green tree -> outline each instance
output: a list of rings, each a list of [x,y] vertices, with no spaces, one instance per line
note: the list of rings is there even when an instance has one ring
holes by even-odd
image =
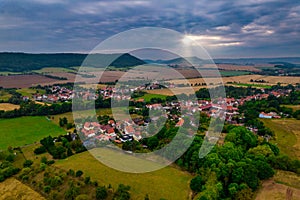
[[[108,197],[108,193],[106,187],[102,186],[103,187],[97,187],[96,190],[96,199],[99,200],[104,200]]]

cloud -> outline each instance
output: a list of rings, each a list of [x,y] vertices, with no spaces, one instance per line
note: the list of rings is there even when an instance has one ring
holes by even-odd
[[[158,0],[79,0],[75,1],[71,0],[1,0],[0,5],[0,51],[26,51],[47,52],[51,51],[58,52],[64,51],[75,52],[89,51],[101,41],[117,33],[133,28],[148,26],[161,27],[173,29],[188,35],[208,48],[211,54],[230,56],[240,55],[244,52],[246,56],[264,55],[268,56],[275,55],[300,55],[299,49],[300,43],[299,39],[300,27],[300,2],[296,1],[276,0],[255,0],[239,1],[231,0],[225,1],[193,0],[184,2],[179,0],[166,1]]]

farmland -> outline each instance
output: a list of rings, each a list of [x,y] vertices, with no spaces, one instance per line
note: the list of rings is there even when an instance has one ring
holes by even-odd
[[[41,85],[46,85],[58,83],[62,83],[64,81],[60,81],[40,75],[14,75],[10,76],[5,76],[1,77],[0,86],[6,88],[26,88],[40,84]]]
[[[267,89],[272,87],[269,85],[259,84],[255,84],[241,83],[232,83],[232,85],[236,86],[249,87],[262,88]]]
[[[80,170],[84,171],[87,176],[91,176],[95,180],[102,184],[106,185],[110,184],[114,187],[121,183],[131,185],[131,191],[132,199],[142,199],[145,197],[145,193],[149,195],[150,199],[157,200],[161,198],[179,200],[188,199],[190,191],[188,182],[191,180],[192,176],[182,171],[176,169],[172,167],[167,167],[157,171],[148,173],[138,174],[133,174],[121,172],[113,169],[104,165],[97,160],[88,152],[83,152],[85,153],[77,154],[65,160],[61,160],[56,162],[55,166],[64,169],[69,169]],[[103,150],[110,154],[112,150]]]
[[[278,200],[285,199],[287,189],[290,188],[293,192],[293,196],[292,200],[295,200],[300,198],[300,187],[299,189],[300,183],[300,176],[296,174],[291,172],[281,171],[277,171],[275,175],[272,179],[264,181],[262,185],[262,189],[257,193],[256,200],[260,200],[271,199]]]
[[[11,110],[18,109],[21,107],[19,105],[15,105],[10,103],[0,103],[0,110],[8,111]]]
[[[223,77],[222,79],[224,83],[230,82],[243,83],[252,84],[254,83],[250,81],[251,79],[255,81],[256,80],[264,80],[266,81],[265,85],[276,85],[277,83],[286,84],[295,84],[300,82],[300,78],[299,77],[285,76],[287,77],[277,76],[273,76],[253,75],[244,75],[242,76],[237,76],[227,77]],[[198,79],[188,79],[188,81],[192,84],[199,83],[203,83],[205,82],[204,79],[200,78],[196,78]],[[176,81],[175,79],[168,82],[171,82],[169,83],[182,84],[186,82],[186,80],[177,79]],[[220,82],[220,79],[214,78],[206,78],[208,82],[211,82],[217,84]]]
[[[264,124],[268,127],[275,132],[275,138],[276,136],[274,143],[278,143],[277,144],[281,151],[282,152],[293,158],[299,159],[300,157],[300,120],[290,119],[263,119]]]
[[[31,188],[24,184],[14,178],[10,178],[1,183],[0,184],[0,200],[11,200],[15,199],[30,200],[35,199],[44,200],[45,198],[40,195],[40,194],[33,190]]]
[[[49,135],[55,136],[58,135],[65,134],[65,131],[61,128],[54,124],[45,117],[19,117],[21,118],[5,119],[0,119],[0,138],[1,136],[0,145],[0,149],[5,149],[9,146],[15,147],[24,145],[31,144]]]

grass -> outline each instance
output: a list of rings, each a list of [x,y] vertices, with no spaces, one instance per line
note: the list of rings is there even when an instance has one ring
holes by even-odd
[[[163,100],[165,100],[167,96],[162,94],[152,94],[148,93],[144,95],[145,96],[134,98],[137,99],[144,99],[145,102],[151,102],[149,101],[153,98],[159,98]]]
[[[99,183],[107,185],[110,184],[115,188],[121,183],[126,184],[131,186],[130,192],[133,199],[144,199],[145,195],[148,194],[150,198],[154,200],[162,198],[176,200],[176,199],[180,200],[189,199],[190,190],[188,182],[192,179],[191,175],[185,172],[179,170],[172,167],[167,167],[153,172],[137,174],[121,172],[111,168],[101,163],[97,160],[88,152],[85,152],[80,154],[75,155],[64,160],[60,160],[55,163],[55,166],[64,169],[69,170],[67,169],[81,170],[85,173],[84,176],[90,176],[93,180],[97,180]],[[112,150],[104,149],[102,153],[110,155]],[[137,158],[133,158],[131,162],[137,162]],[[126,162],[122,164],[126,165]]]
[[[41,94],[45,94],[45,90],[39,89],[23,88],[21,89],[15,90],[23,96],[29,96],[27,97],[31,98],[33,94],[37,93],[37,92]]]
[[[260,88],[269,89],[272,87],[270,85],[256,84],[241,83],[230,83],[233,85],[247,87],[251,87]]]
[[[0,149],[7,149],[8,146],[12,146],[14,147],[27,145],[36,142],[49,135],[54,136],[65,134],[65,131],[57,125],[54,124],[45,117],[19,117],[21,118],[5,119],[0,119]]]
[[[10,110],[19,109],[20,107],[21,106],[9,103],[0,103],[0,110],[9,111]]]
[[[274,143],[277,143],[278,146],[283,153],[289,155],[290,157],[300,159],[300,120],[290,119],[261,119],[267,127],[274,131],[275,135],[275,139]]]

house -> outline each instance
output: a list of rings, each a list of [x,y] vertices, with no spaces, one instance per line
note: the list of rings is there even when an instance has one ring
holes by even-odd
[[[272,115],[271,114],[267,114],[267,113],[262,112],[259,114],[259,118],[271,119],[272,117]]]
[[[125,127],[125,132],[124,130],[125,134],[129,135],[133,135],[135,131],[133,127],[132,126],[129,126]]]
[[[178,122],[176,123],[176,127],[180,127],[183,126],[184,122],[184,119],[180,118]]]

